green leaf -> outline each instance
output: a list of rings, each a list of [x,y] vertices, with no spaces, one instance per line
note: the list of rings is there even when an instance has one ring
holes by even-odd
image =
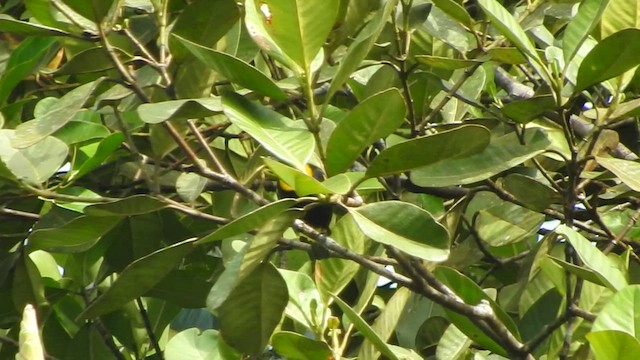
[[[640,339],[640,300],[640,285],[630,285],[621,289],[614,295],[602,309],[593,325],[592,330],[593,333],[604,331],[614,331],[629,335],[637,341]],[[607,336],[609,341],[621,341],[614,338],[618,336]],[[605,347],[607,346],[606,342],[602,342],[598,345]],[[599,340],[604,341],[604,339]]]
[[[183,47],[184,43],[175,41],[175,39],[184,39],[192,44],[207,48],[215,47],[219,40],[237,23],[241,15],[238,6],[234,0],[197,0],[189,3],[180,14],[171,28],[171,37],[169,37],[169,45],[171,49],[171,54],[181,61],[185,57],[186,53]]]
[[[168,246],[136,260],[127,266],[108,289],[87,307],[78,317],[80,319],[90,319],[117,310],[136,298],[142,296],[148,291],[176,266],[182,262],[184,257],[188,254],[195,248],[194,243],[195,239],[190,239]]]
[[[24,36],[66,36],[70,35],[69,33],[60,29],[33,23],[17,20],[6,14],[0,14],[0,32],[23,35]]]
[[[455,360],[461,358],[467,352],[468,348],[472,345],[473,341],[471,340],[453,324],[450,324],[445,331],[441,338],[438,342],[436,350],[436,358],[443,360]]]
[[[370,22],[360,31],[358,35],[348,48],[346,53],[341,60],[326,96],[325,108],[337,90],[339,90],[361,64],[373,46],[382,31],[392,12],[396,7],[398,0],[388,0],[382,8],[375,14]]]
[[[261,17],[263,25],[274,41],[282,51],[298,65],[303,72],[310,76],[311,64],[324,44],[335,22],[339,6],[339,0],[262,0],[254,4]]]
[[[259,208],[249,213],[226,224],[213,232],[212,233],[201,238],[197,241],[197,245],[205,244],[209,242],[221,240],[244,233],[248,232],[263,225],[268,221],[276,217],[284,211],[294,205],[296,201],[293,199],[281,199]]]
[[[480,152],[489,145],[490,133],[485,127],[477,125],[464,125],[451,130],[446,130],[436,134],[406,141],[388,148],[383,151],[373,160],[366,173],[368,177],[384,176],[402,172],[428,165],[436,166],[443,165],[449,166],[450,161]]]
[[[371,96],[360,103],[343,119],[339,122],[328,141],[326,153],[326,165],[328,174],[333,175],[343,172],[349,168],[362,152],[376,140],[386,137],[398,128],[404,121],[406,110],[404,99],[397,89],[392,88]]]
[[[524,139],[526,145],[521,145],[517,135],[513,133],[497,137],[492,137],[491,142],[487,147],[473,155],[451,159],[418,168],[411,172],[411,181],[418,186],[430,186],[435,187],[468,184],[483,180],[509,169],[543,152],[551,144],[543,131],[535,130],[526,132]],[[469,145],[459,145],[465,147]]]
[[[146,296],[165,300],[183,308],[196,309],[200,309],[206,307],[206,298],[212,284],[208,280],[205,274],[191,269],[189,270],[175,270],[170,272],[149,290],[145,295]]]
[[[224,355],[229,351],[228,346],[223,341],[218,331],[214,330],[209,330],[201,331],[196,328],[190,328],[172,336],[166,345],[164,356],[165,360],[198,360],[227,359]]]
[[[176,191],[184,201],[189,202],[193,202],[200,196],[206,185],[209,180],[195,173],[181,173],[178,177],[176,181]]]
[[[353,324],[354,326],[366,339],[372,343],[374,347],[388,358],[394,360],[399,360],[399,359],[384,340],[379,337],[378,335],[364,319],[360,316],[346,303],[338,297],[334,295],[334,300],[343,312]]]
[[[386,304],[381,314],[376,319],[372,326],[372,330],[384,341],[387,341],[395,332],[396,327],[411,293],[409,289],[403,287],[398,289]],[[380,353],[375,347],[372,342],[367,339],[361,346],[358,358],[363,359],[379,359]]]
[[[607,331],[591,331],[586,336],[589,342],[590,347],[597,360],[634,360],[640,352],[640,341],[624,332],[609,330]]]
[[[427,55],[417,55],[415,57],[418,62],[424,64],[428,65],[434,68],[449,70],[453,70],[465,68],[469,67],[482,62],[477,60],[457,59],[439,56]]]
[[[119,3],[119,1],[113,0],[93,0],[89,1],[85,0],[65,0],[64,3],[68,6],[74,11],[80,15],[88,19],[93,20],[98,23],[107,15],[115,3]]]
[[[66,94],[44,114],[41,115],[32,120],[19,125],[16,129],[15,136],[11,143],[15,148],[25,148],[37,143],[58,130],[68,123],[82,108],[97,87],[101,83],[101,79],[82,85]]]
[[[285,312],[287,316],[295,320],[307,328],[313,333],[323,333],[326,329],[326,318],[328,315],[327,309],[321,299],[320,294],[315,284],[311,278],[303,273],[279,269],[280,273],[287,284],[289,300]]]
[[[433,0],[433,3],[444,12],[452,18],[462,24],[470,28],[473,26],[474,21],[464,7],[458,3],[452,0]]]
[[[516,339],[520,338],[517,328],[507,313],[493,300],[474,282],[470,279],[452,268],[444,267],[439,267],[434,271],[434,275],[448,287],[467,304],[472,305],[477,305],[484,301],[488,302],[496,316],[509,330]],[[462,332],[479,345],[505,357],[507,352],[498,344],[480,330],[476,326],[469,318],[452,311],[445,309],[446,314],[456,326]]]
[[[640,59],[637,55],[640,51],[640,29],[626,29],[615,33],[599,42],[587,55],[580,65],[578,72],[575,91],[578,92],[590,86],[615,77],[631,69],[640,64]]]
[[[253,90],[262,95],[270,97],[279,100],[284,100],[287,98],[285,93],[266,75],[249,64],[231,55],[208,48],[189,41],[178,36],[174,35],[177,40],[187,48],[187,50],[206,65],[230,81],[249,89]]]
[[[544,220],[544,215],[530,210],[512,203],[505,202],[482,210],[477,213],[477,218],[475,223],[476,229],[482,240],[494,247],[497,247],[522,241],[535,235],[540,226]]]
[[[135,195],[129,197],[117,200],[109,203],[99,204],[88,206],[84,209],[84,214],[92,216],[129,216],[145,214],[157,211],[166,207],[167,204],[153,197],[146,195]]]
[[[61,226],[36,230],[31,233],[28,238],[30,246],[34,249],[42,249],[50,252],[71,253],[75,253],[85,251],[89,249],[99,241],[102,237],[119,223],[122,218],[116,217],[105,218],[103,219],[86,216],[81,216]]]
[[[55,73],[56,76],[67,75],[73,75],[105,71],[114,68],[115,66],[105,47],[93,47],[80,52],[76,54],[71,58],[60,68]],[[124,50],[114,47],[113,52],[123,64],[127,64],[133,59],[133,55],[127,54]]]
[[[282,164],[276,161],[266,158],[262,159],[269,169],[283,182],[293,189],[298,196],[306,196],[316,194],[330,194],[332,191],[327,188],[319,181],[312,176],[309,175],[291,167]]]
[[[600,23],[600,36],[603,39],[621,30],[629,28],[640,28],[640,9],[637,4],[636,0],[609,0],[608,5],[603,14]]]
[[[577,52],[584,41],[598,24],[603,13],[609,2],[608,0],[583,0],[580,5],[577,13],[574,18],[570,21],[565,30],[562,40],[562,45],[565,64],[568,64]]]
[[[640,163],[628,160],[618,159],[614,158],[596,157],[596,161],[619,178],[625,184],[635,191],[640,191]]]
[[[233,123],[250,135],[272,154],[302,171],[306,171],[306,165],[314,150],[314,143],[313,136],[303,124],[297,123],[270,109],[250,101],[239,95],[231,93],[225,93],[222,98],[222,102],[225,113]]]
[[[264,260],[267,255],[271,252],[286,229],[290,227],[294,219],[300,215],[298,211],[289,210],[276,216],[266,223],[249,243],[232,259],[211,289],[207,298],[207,308],[211,310],[216,310],[226,301],[230,294],[236,286]]]
[[[328,303],[331,298],[331,294],[339,294],[348,284],[355,275],[359,268],[358,264],[349,260],[333,257],[325,259],[317,260],[316,265],[315,278],[317,286],[324,303]],[[358,254],[364,253],[366,239],[364,233],[360,231],[352,216],[348,214],[338,220],[331,230],[332,238],[339,244]]]
[[[81,156],[76,157],[76,164],[78,168],[71,171],[69,175],[69,180],[75,180],[87,174],[92,170],[99,166],[112,155],[120,146],[124,140],[124,135],[121,133],[113,133],[108,136],[96,144],[91,144],[80,148],[78,153],[87,156],[83,161]]]
[[[10,146],[16,139],[17,131],[5,129],[0,129],[0,159],[15,177],[32,185],[39,185],[43,183],[58,171],[67,158],[68,152],[68,148],[66,144],[60,140],[50,136],[44,137],[41,141],[27,147],[18,149]]]
[[[48,60],[59,47],[54,38],[48,37],[36,37],[26,39],[20,43],[18,47],[12,51],[5,68],[0,77],[0,105],[4,105],[14,89],[24,78],[33,73],[40,64]]]
[[[517,20],[496,0],[478,0],[478,4],[486,14],[496,28],[514,45],[525,54],[539,64],[543,64],[533,44],[522,28]]]
[[[560,235],[569,242],[579,256],[585,267],[595,272],[602,282],[609,288],[613,290],[619,290],[628,285],[624,275],[611,259],[601,252],[598,248],[593,246],[590,242],[577,232],[563,224],[561,224],[553,231]]]
[[[349,209],[351,214],[363,233],[373,240],[380,243],[393,246],[413,256],[432,261],[443,261],[447,259],[450,249],[449,236],[446,229],[440,224],[427,212],[413,204],[397,201],[382,201],[353,209]]]
[[[563,197],[552,188],[530,177],[519,174],[510,174],[501,180],[501,184],[503,188],[529,209],[540,212],[546,209],[552,204],[557,203],[561,203]]]
[[[256,355],[262,353],[269,341],[274,330],[279,323],[288,300],[286,283],[276,268],[268,262],[264,262],[247,275],[233,290],[227,299],[220,307],[218,312],[221,334],[227,343],[242,353]]]
[[[552,95],[544,95],[542,96],[536,96],[528,99],[516,100],[508,103],[503,106],[502,111],[505,115],[515,121],[515,122],[525,124],[539,117],[548,111],[552,110],[556,107],[556,103]]]
[[[272,338],[272,345],[277,353],[289,359],[306,360],[325,360],[332,356],[332,352],[327,343],[322,341],[313,340],[305,336],[293,332],[281,331],[274,334]]]
[[[179,119],[190,119],[207,117],[223,111],[222,107],[220,97],[208,97],[210,98],[174,100],[154,103],[141,104],[137,110],[141,120],[147,123],[154,124],[160,123],[168,120]]]

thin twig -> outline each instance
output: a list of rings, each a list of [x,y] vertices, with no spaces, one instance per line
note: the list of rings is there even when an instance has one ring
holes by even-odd
[[[156,353],[156,356],[161,360],[165,358],[159,344],[155,333],[152,327],[148,314],[144,305],[140,297],[136,298],[136,304],[144,324],[147,334],[152,345]]]

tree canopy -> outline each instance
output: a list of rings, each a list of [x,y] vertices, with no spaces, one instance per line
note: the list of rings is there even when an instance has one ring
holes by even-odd
[[[0,0],[0,359],[378,359],[636,359],[640,354],[640,257],[640,177],[638,116],[640,112],[640,3],[636,0],[476,0]]]

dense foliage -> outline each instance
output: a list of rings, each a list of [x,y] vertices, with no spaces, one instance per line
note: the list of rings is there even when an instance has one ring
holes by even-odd
[[[0,0],[0,358],[39,359],[36,319],[47,359],[336,359],[635,358],[640,354],[640,266],[638,119],[640,112],[640,2],[636,0],[476,0]]]

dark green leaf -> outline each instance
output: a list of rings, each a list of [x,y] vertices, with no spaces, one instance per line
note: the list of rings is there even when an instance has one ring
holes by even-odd
[[[640,59],[637,55],[640,51],[640,29],[626,29],[615,33],[599,42],[587,55],[582,62],[579,68],[576,83],[575,91],[578,92],[590,86],[615,77],[631,69],[640,64]]]
[[[220,321],[220,332],[227,343],[243,353],[256,355],[262,353],[269,341],[274,330],[279,323],[288,300],[286,283],[278,271],[268,261],[259,265],[236,286],[227,299],[220,307],[218,312]]]
[[[476,125],[466,125],[453,129],[440,132],[436,134],[406,141],[386,149],[374,159],[367,171],[367,177],[384,176],[402,172],[428,165],[436,167],[446,165],[448,168],[451,161],[480,152],[489,145],[490,133],[485,127]]]
[[[432,261],[443,261],[447,259],[450,249],[449,236],[446,229],[433,218],[429,213],[414,205],[398,201],[383,201],[370,204],[351,210],[350,212],[363,233],[373,240],[387,245],[391,245],[407,253],[420,258]]]
[[[405,118],[406,110],[404,99],[398,90],[392,88],[369,97],[356,106],[337,126],[332,133],[327,146],[326,155],[327,159],[326,164],[329,176],[343,172],[349,168],[362,152],[375,141],[381,138],[385,138],[401,125]]]

